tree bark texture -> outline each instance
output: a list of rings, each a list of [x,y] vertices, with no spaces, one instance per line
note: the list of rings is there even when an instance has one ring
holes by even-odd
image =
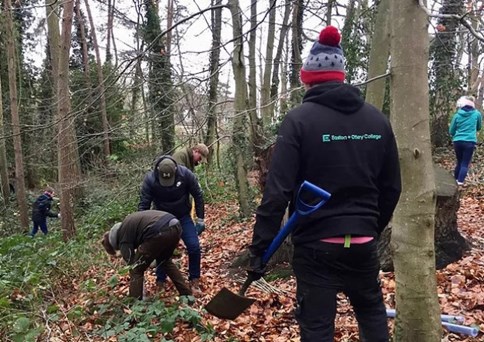
[[[238,199],[241,216],[246,217],[250,215],[249,196],[249,187],[247,179],[247,170],[246,161],[248,141],[246,134],[247,128],[247,121],[248,105],[247,100],[248,96],[247,91],[246,74],[244,60],[243,45],[242,22],[241,12],[238,0],[229,0],[228,4],[231,12],[232,17],[234,44],[234,49],[232,57],[232,62],[235,84],[235,88],[234,117],[232,143],[236,183],[238,192]]]
[[[291,12],[291,0],[285,0],[284,11],[284,16],[281,28],[279,32],[279,38],[278,45],[274,59],[274,63],[272,73],[272,81],[270,89],[270,100],[268,108],[268,113],[270,113],[272,119],[274,119],[275,108],[278,97],[279,83],[280,78],[279,75],[281,61],[284,45],[287,40],[287,33],[289,30],[289,24],[288,24]],[[280,91],[286,96],[285,92]],[[280,111],[282,112],[282,107]]]
[[[170,153],[174,150],[175,144],[175,134],[173,108],[173,86],[171,76],[171,69],[170,56],[166,54],[166,48],[161,35],[160,18],[158,12],[158,0],[153,1],[147,0],[144,2],[146,9],[146,18],[144,30],[145,41],[149,48],[149,64],[150,68],[149,75],[149,101],[151,109],[154,113],[154,116],[152,132],[160,142],[160,148],[163,153]]]
[[[249,56],[248,58],[249,62],[248,91],[248,107],[250,131],[250,136],[251,148],[256,156],[261,149],[262,141],[260,131],[260,121],[257,115],[257,95],[258,93],[256,77],[256,55],[257,25],[257,0],[251,0],[251,4],[250,11],[251,11],[249,40],[248,44],[249,48]]]
[[[273,54],[275,37],[275,28],[276,8],[276,4],[277,0],[271,0],[270,5],[269,12],[269,18],[267,40],[266,48],[265,53],[265,59],[264,68],[261,87],[261,111],[262,123],[264,130],[270,124],[272,123],[272,117],[273,113],[271,110],[271,100],[270,96],[271,88],[271,78],[273,58]]]
[[[207,117],[207,132],[205,140],[204,140],[210,151],[208,163],[211,166],[213,158],[213,151],[214,149],[213,144],[217,138],[217,110],[218,94],[219,76],[220,60],[221,38],[222,10],[221,8],[216,8],[211,11],[212,45],[210,53],[209,66],[209,73],[211,76],[209,81]],[[223,0],[212,0],[212,6],[220,6]]]
[[[62,216],[61,223],[64,241],[67,241],[76,234],[73,209],[79,187],[80,174],[79,157],[74,124],[74,117],[71,112],[71,107],[69,85],[69,54],[71,46],[71,36],[74,4],[74,0],[67,0],[64,4],[63,12],[62,35],[60,53],[58,56],[52,56],[52,58],[59,58],[59,72],[57,76],[58,88],[58,116],[59,120],[58,129],[59,169],[59,181],[61,189],[60,194],[61,199],[60,206]]]
[[[106,106],[105,89],[105,81],[103,72],[103,68],[102,64],[95,26],[90,8],[89,1],[85,0],[86,9],[88,16],[91,28],[91,34],[93,42],[96,58],[96,65],[98,81],[98,89],[100,105],[103,131],[103,152],[104,154],[103,159],[106,163],[106,158],[110,155],[111,151],[110,150],[109,125]]]
[[[389,0],[380,0],[377,10],[375,27],[371,43],[368,70],[368,80],[386,73],[388,66],[388,61],[390,50],[389,4]],[[371,82],[367,85],[366,92],[366,96],[365,100],[380,110],[382,110],[384,102],[386,82],[385,77]]]
[[[391,14],[392,30],[391,61],[392,85],[391,121],[396,134],[400,157],[403,191],[393,217],[391,243],[393,249],[396,284],[396,309],[398,313],[395,321],[394,342],[436,342],[441,340],[440,310],[437,294],[437,287],[435,271],[435,260],[434,237],[436,194],[434,172],[431,152],[429,118],[428,75],[427,71],[428,55],[428,18],[415,0],[400,0],[392,2]],[[409,27],[413,27],[411,35],[405,30]]]
[[[9,180],[8,175],[7,166],[6,145],[5,143],[6,139],[4,126],[2,90],[1,83],[1,74],[0,77],[0,189],[2,197],[2,200],[5,206],[8,204],[10,196]]]
[[[23,157],[20,122],[18,103],[17,82],[17,61],[15,42],[18,40],[15,38],[16,32],[14,26],[11,0],[4,0],[6,35],[7,57],[9,84],[9,92],[11,119],[13,138],[15,161],[16,195],[18,208],[19,208],[20,224],[23,230],[27,231],[29,227],[28,208],[27,210]]]
[[[303,94],[303,89],[298,90],[301,86],[299,73],[302,66],[302,61],[301,52],[303,47],[302,44],[302,32],[303,34],[302,24],[304,9],[304,4],[303,0],[295,0],[293,9],[292,24],[291,58],[291,66],[289,78],[291,94],[290,97],[291,107],[302,102]]]

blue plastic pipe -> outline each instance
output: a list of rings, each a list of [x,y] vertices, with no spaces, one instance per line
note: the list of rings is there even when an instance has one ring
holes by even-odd
[[[470,327],[462,325],[454,324],[446,322],[442,322],[442,324],[448,331],[456,333],[468,335],[472,337],[476,337],[479,333],[479,329],[475,327]]]
[[[476,337],[479,333],[479,329],[475,327],[470,327],[458,324],[454,324],[453,322],[464,323],[464,317],[460,316],[447,315],[441,314],[441,323],[448,331],[456,333],[468,335],[472,337]],[[396,311],[393,309],[386,309],[387,317],[392,318],[396,317]]]
[[[441,320],[442,322],[446,322],[454,324],[462,324],[464,321],[464,317],[462,316],[458,316],[442,314],[441,316]],[[387,317],[394,318],[396,314],[396,313],[395,309],[386,309],[387,315]]]

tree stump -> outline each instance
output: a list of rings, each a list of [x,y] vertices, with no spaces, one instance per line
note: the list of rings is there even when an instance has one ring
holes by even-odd
[[[437,200],[436,204],[435,225],[435,245],[436,265],[437,269],[443,268],[449,264],[462,258],[463,254],[470,248],[468,241],[459,233],[457,225],[457,214],[460,204],[458,188],[452,175],[448,171],[438,166],[434,166],[435,173]],[[379,250],[381,267],[383,271],[393,271],[393,264],[390,244],[391,232],[391,223],[384,231],[381,236],[379,242]]]

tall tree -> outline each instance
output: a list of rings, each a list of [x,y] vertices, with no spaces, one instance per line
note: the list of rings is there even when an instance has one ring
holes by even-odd
[[[2,97],[1,76],[0,72],[0,189],[3,201],[6,206],[9,201],[9,191],[10,193],[7,166],[6,146],[5,142],[6,138],[5,134],[3,114],[3,101]]]
[[[13,12],[11,0],[4,0],[5,24],[6,27],[5,32],[7,48],[7,57],[9,84],[9,91],[10,107],[15,159],[15,167],[16,189],[17,200],[20,216],[20,223],[23,230],[27,231],[29,226],[28,212],[26,200],[25,179],[21,135],[20,120],[18,106],[17,79],[17,65],[18,61],[16,57],[15,36],[16,32],[13,20]]]
[[[251,147],[257,156],[260,152],[262,147],[261,130],[261,124],[257,114],[257,95],[258,93],[256,77],[257,72],[256,59],[256,52],[257,28],[258,24],[257,19],[257,0],[251,0],[250,13],[251,11],[250,24],[250,29],[248,45],[249,47],[249,54],[248,58],[249,62],[248,88],[248,110],[250,126],[250,137]]]
[[[155,116],[153,121],[156,125],[153,130],[153,132],[159,140],[161,150],[165,153],[169,153],[174,149],[175,143],[175,137],[173,107],[173,86],[171,76],[171,70],[170,57],[166,52],[166,47],[162,39],[160,19],[158,12],[158,0],[145,0],[146,18],[144,33],[145,33],[145,41],[149,48],[149,55],[148,59],[149,67],[149,101]]]
[[[211,10],[212,45],[209,60],[209,72],[210,76],[208,94],[207,127],[207,132],[205,140],[205,144],[209,147],[210,151],[209,158],[213,158],[213,143],[215,142],[217,134],[217,109],[219,77],[220,59],[221,40],[222,8],[215,8]],[[220,6],[222,2],[221,0],[212,0],[212,6]]]
[[[396,134],[400,157],[403,192],[393,218],[391,243],[394,254],[394,263],[396,282],[396,307],[397,313],[394,336],[395,342],[436,342],[441,340],[440,312],[437,291],[435,268],[434,236],[436,193],[430,141],[428,69],[428,19],[425,13],[415,0],[399,0],[392,2],[391,15],[392,30],[391,59],[392,82],[391,87],[392,100],[391,109],[391,120]],[[412,23],[412,34],[408,34],[407,29],[410,22]]]
[[[462,88],[461,79],[462,75],[459,75],[459,69],[455,65],[461,62],[456,59],[457,36],[455,33],[459,26],[459,20],[456,18],[443,16],[438,18],[438,27],[443,28],[436,31],[436,36],[430,47],[430,54],[432,58],[431,77],[432,82],[431,95],[431,106],[432,110],[431,123],[432,143],[434,147],[441,147],[446,145],[448,141],[448,119],[454,108],[455,99]],[[461,14],[463,9],[464,0],[444,0],[439,10],[439,14]]]
[[[57,77],[59,73],[60,38],[59,21],[60,12],[58,2],[53,1],[49,0],[45,0],[46,11],[48,44],[50,61],[51,73],[52,85],[54,97],[57,101],[58,88]],[[56,116],[55,120],[59,119]]]
[[[71,36],[74,6],[74,0],[68,0],[64,3],[63,12],[62,35],[59,55],[52,56],[53,59],[58,58],[57,90],[58,102],[58,129],[59,171],[60,195],[62,199],[60,205],[62,216],[61,222],[64,242],[73,237],[76,233],[73,211],[73,207],[75,203],[79,188],[80,180],[80,171],[78,149],[74,125],[74,117],[71,112],[70,92],[69,83],[69,56],[71,45]]]
[[[482,74],[480,77],[480,68],[479,57],[480,59],[479,42],[473,35],[469,35],[469,44],[470,48],[469,55],[469,66],[468,85],[467,89],[470,94],[476,94],[482,81]],[[470,3],[470,6],[473,6],[475,9],[469,15],[472,21],[472,26],[475,31],[479,31],[480,19],[480,15],[478,15],[477,7],[477,3]]]
[[[274,44],[275,38],[276,0],[271,0],[270,5],[269,12],[269,18],[267,40],[265,55],[265,62],[263,74],[263,81],[261,85],[261,112],[262,122],[264,129],[272,122],[271,101],[270,95],[271,89],[271,79],[273,58]]]
[[[368,80],[379,76],[385,74],[387,70],[390,47],[389,6],[390,0],[380,0],[378,5],[373,37],[372,37],[368,69]],[[384,77],[373,81],[367,85],[366,94],[366,101],[372,104],[377,108],[382,110],[384,101],[386,80]]]
[[[248,154],[246,150],[248,143],[246,134],[247,128],[247,119],[248,105],[247,100],[248,96],[247,91],[246,75],[244,59],[243,46],[242,20],[240,6],[238,0],[229,0],[228,5],[231,11],[234,42],[234,50],[232,56],[232,65],[235,83],[234,121],[233,125],[232,146],[231,146],[233,153],[235,173],[235,177],[238,193],[238,198],[240,214],[246,218],[250,213],[250,207],[249,188],[247,178],[247,173],[246,158]]]
[[[280,28],[279,34],[278,45],[275,57],[274,58],[274,62],[272,74],[272,81],[270,91],[270,105],[268,110],[272,118],[273,117],[278,96],[280,76],[279,78],[279,69],[281,64],[281,60],[285,43],[287,42],[287,34],[290,27],[288,23],[291,14],[292,2],[291,0],[285,0],[284,9],[284,15],[281,30]],[[282,82],[284,88],[286,84],[286,82],[284,78]],[[281,75],[286,75],[286,72],[281,70]],[[282,105],[280,112],[285,112],[285,108],[283,111]],[[285,91],[280,92],[286,96]],[[284,64],[284,67],[288,64]]]
[[[90,68],[89,49],[87,37],[86,32],[86,28],[84,24],[83,15],[80,5],[80,0],[76,0],[75,7],[75,11],[80,33],[80,40],[82,55],[82,62],[86,87],[90,95],[92,87],[90,76]]]
[[[91,30],[91,34],[95,52],[96,58],[96,67],[98,79],[98,85],[100,106],[103,132],[103,143],[104,161],[109,156],[111,152],[109,136],[109,125],[106,107],[106,97],[105,82],[101,58],[94,21],[92,15],[90,8],[89,1],[85,0],[85,4],[90,24]]]
[[[299,78],[299,72],[302,65],[302,59],[301,55],[302,47],[303,22],[304,6],[303,0],[295,0],[294,3],[292,21],[292,30],[291,53],[291,65],[289,78],[291,94],[290,99],[291,104],[294,105],[301,102],[303,95],[303,90],[302,90]],[[300,91],[295,89],[300,88]]]
[[[107,24],[106,31],[107,29],[106,36],[106,64],[110,64],[111,62],[112,57],[111,50],[111,40],[113,33],[114,10],[114,7],[113,0],[108,0],[107,5]]]

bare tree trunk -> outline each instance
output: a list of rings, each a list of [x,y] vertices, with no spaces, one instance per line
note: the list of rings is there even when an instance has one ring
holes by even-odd
[[[168,0],[167,5],[167,29],[171,28],[173,25],[174,0]],[[172,35],[172,30],[168,30],[167,34],[166,35],[166,52],[168,56],[171,56]]]
[[[216,139],[217,135],[217,110],[216,106],[218,99],[219,72],[220,64],[221,34],[222,8],[216,8],[211,11],[212,44],[210,55],[209,73],[211,76],[209,82],[209,86],[208,93],[209,97],[208,101],[207,120],[207,133],[205,141],[206,145],[209,146],[210,151],[209,158],[209,166],[213,158],[213,153],[214,147],[212,146]],[[212,0],[212,6],[220,6],[222,2],[221,0]]]
[[[301,86],[299,76],[300,69],[302,65],[301,51],[302,49],[302,24],[304,8],[303,0],[295,0],[293,9],[292,24],[292,33],[291,56],[291,66],[289,80],[291,93],[290,97],[291,105],[302,103],[303,92],[302,88],[300,91],[295,90]]]
[[[250,139],[253,151],[256,156],[260,153],[262,145],[261,129],[260,128],[261,124],[257,114],[257,92],[258,94],[256,78],[256,57],[257,23],[257,0],[251,0],[250,34],[249,35],[249,70],[248,85],[249,89],[248,104],[250,127]]]
[[[335,0],[328,0],[327,4],[326,21],[326,26],[331,25],[332,17],[332,11]]]
[[[82,50],[82,54],[84,69],[84,74],[86,85],[88,92],[91,98],[92,92],[92,86],[90,76],[90,67],[88,53],[88,48],[84,24],[84,20],[82,20],[82,14],[80,8],[80,0],[76,0],[75,11],[76,9],[76,15],[79,19],[79,23],[81,38]]]
[[[471,36],[472,41],[470,43],[470,53],[469,57],[470,61],[469,65],[470,69],[469,76],[469,80],[468,84],[469,94],[476,94],[479,84],[481,80],[479,77],[480,70],[479,69],[479,45],[478,40]],[[478,30],[478,18],[476,18],[476,12],[472,12],[475,14],[471,14],[472,18],[472,25],[475,30]]]
[[[16,31],[14,27],[11,0],[4,0],[6,33],[7,57],[9,84],[9,93],[12,128],[15,159],[15,167],[16,189],[17,200],[20,216],[20,223],[23,230],[27,231],[29,226],[28,212],[26,198],[23,158],[20,123],[18,107],[17,80],[17,63],[15,47],[16,40],[15,35]]]
[[[96,30],[91,12],[88,0],[85,0],[86,9],[88,16],[91,28],[91,33],[93,41],[94,48],[96,56],[96,64],[98,79],[98,85],[100,100],[101,117],[102,121],[103,133],[103,142],[104,162],[106,159],[110,154],[109,124],[107,115],[106,104],[105,91],[103,69],[100,53],[99,46],[97,40]]]
[[[281,115],[287,113],[288,109],[288,100],[290,95],[287,88],[288,84],[288,80],[289,56],[289,39],[285,39],[286,44],[286,48],[285,51],[283,64],[281,70],[281,97],[279,102],[280,104],[280,108],[279,113],[280,111]]]
[[[392,93],[391,120],[398,142],[402,174],[403,192],[393,217],[391,245],[393,249],[396,284],[396,305],[397,313],[394,336],[395,342],[437,342],[441,340],[440,313],[435,272],[435,256],[434,239],[436,192],[435,180],[430,141],[429,109],[429,93],[427,65],[428,61],[428,19],[425,13],[414,0],[399,0],[391,3],[392,43],[391,49]],[[412,35],[405,31],[411,21]]]
[[[106,64],[110,64],[112,58],[111,51],[111,42],[113,27],[113,14],[114,16],[112,5],[112,0],[108,0],[107,5],[107,27],[106,40],[107,38],[106,47]]]
[[[9,182],[8,176],[7,165],[6,147],[5,140],[6,140],[5,133],[4,125],[2,92],[1,83],[1,73],[0,76],[0,187],[1,193],[5,207],[8,204],[10,195]]]
[[[51,76],[54,81],[52,84],[52,93],[54,94],[54,98],[57,100],[58,89],[57,78],[59,71],[60,40],[59,20],[58,19],[60,15],[59,7],[57,2],[49,0],[45,0],[47,21],[48,29],[47,31],[50,55],[51,72]],[[57,122],[58,118],[56,115],[54,122]],[[58,114],[57,110],[53,112]]]
[[[271,80],[275,35],[276,4],[277,0],[271,0],[270,5],[269,21],[265,57],[265,65],[263,75],[263,81],[261,87],[261,113],[262,121],[264,129],[270,125],[272,121],[272,115],[270,103],[271,101]]]
[[[291,12],[291,0],[285,0],[284,11],[284,16],[282,25],[281,29],[279,33],[279,40],[276,55],[274,59],[274,64],[272,74],[272,82],[270,92],[270,105],[268,109],[268,114],[269,112],[272,120],[274,115],[275,107],[278,96],[279,80],[279,68],[285,42],[287,42],[287,33],[289,29],[289,25],[288,24]],[[282,92],[284,95],[285,97],[285,92]],[[287,81],[283,81],[283,84]],[[283,112],[281,108],[281,112]]]
[[[74,118],[71,112],[71,107],[69,85],[69,55],[71,44],[71,37],[74,1],[67,0],[64,4],[63,13],[62,36],[61,43],[60,54],[56,56],[52,56],[53,59],[59,58],[59,72],[57,76],[58,88],[58,110],[59,128],[58,138],[59,160],[59,181],[61,188],[60,194],[62,199],[60,206],[62,217],[61,222],[64,242],[75,236],[76,232],[73,213],[73,209],[79,184],[80,174],[79,159],[74,124]]]
[[[371,47],[369,59],[368,74],[368,80],[383,74],[387,71],[390,46],[389,8],[389,0],[380,0],[377,10],[376,19],[373,36],[371,43]],[[382,78],[371,82],[367,85],[366,94],[366,101],[370,103],[380,110],[382,110],[384,102],[386,79]]]
[[[116,70],[118,66],[118,54],[115,37],[114,36],[113,24],[114,14],[116,7],[116,0],[112,0],[112,4],[111,23],[111,38],[115,60],[115,64],[114,65]]]
[[[142,118],[144,112],[141,112],[137,109],[139,108],[138,103],[140,97],[144,104],[144,100],[142,97],[142,79],[143,75],[141,66],[142,60],[141,58],[137,58],[134,69],[134,73],[132,90],[130,112],[131,112],[130,121],[130,126],[129,130],[131,136],[134,136],[136,130],[140,124],[140,123],[145,122],[145,127],[149,127],[147,121]],[[140,54],[143,50],[144,44],[142,41],[142,36],[141,29],[142,31],[141,22],[142,17],[141,10],[141,4],[135,0],[135,8],[137,15],[137,19],[135,32],[136,46],[136,54]]]
[[[249,197],[249,188],[247,178],[246,162],[245,160],[247,153],[245,149],[247,145],[246,128],[246,120],[248,106],[247,101],[247,93],[246,76],[244,60],[243,45],[242,23],[241,12],[238,0],[229,0],[228,4],[232,15],[234,44],[234,50],[232,58],[232,64],[235,82],[235,88],[234,117],[232,144],[235,162],[235,177],[238,190],[238,197],[240,214],[245,218],[250,214]]]

